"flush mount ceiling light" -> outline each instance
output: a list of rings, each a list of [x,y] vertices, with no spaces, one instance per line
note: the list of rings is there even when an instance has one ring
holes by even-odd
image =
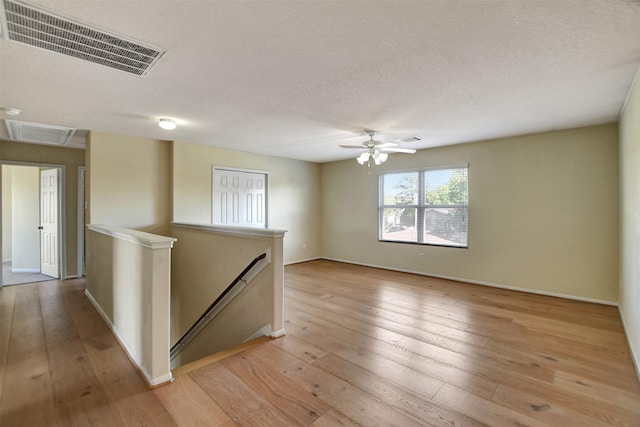
[[[370,139],[364,142],[360,145],[340,145],[342,148],[366,150],[359,155],[356,159],[359,164],[362,165],[366,164],[370,168],[372,160],[375,165],[380,165],[388,159],[388,154],[389,152],[414,154],[417,150],[404,148],[395,148],[398,144],[390,142],[383,143],[375,140],[373,138],[377,131],[365,130]]]
[[[171,130],[175,129],[177,125],[173,119],[165,118],[161,118],[159,121],[159,126],[163,129],[167,130]]]

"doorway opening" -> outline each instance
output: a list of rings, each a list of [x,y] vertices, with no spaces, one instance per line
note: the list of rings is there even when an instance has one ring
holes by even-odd
[[[2,170],[2,269],[1,286],[57,279],[63,277],[64,255],[64,213],[63,196],[64,166],[42,164],[2,163]]]

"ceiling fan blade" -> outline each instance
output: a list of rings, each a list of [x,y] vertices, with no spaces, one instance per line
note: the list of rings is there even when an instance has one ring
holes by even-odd
[[[381,150],[385,152],[386,152],[407,153],[412,154],[416,152],[416,150],[415,149],[399,148],[382,148]]]
[[[394,147],[398,145],[397,143],[391,142],[386,142],[382,143],[375,144],[376,148],[381,148]]]
[[[354,149],[365,149],[368,147],[361,145],[338,145],[343,148]]]

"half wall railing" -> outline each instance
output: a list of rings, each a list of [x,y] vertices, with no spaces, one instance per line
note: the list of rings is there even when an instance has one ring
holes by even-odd
[[[263,253],[252,260],[224,291],[214,300],[198,319],[172,347],[170,353],[170,359],[174,360],[177,356],[208,324],[250,284],[252,280],[264,267],[269,262],[267,259],[267,253]]]
[[[265,335],[275,338],[284,334],[284,314],[283,305],[284,275],[283,248],[284,230],[263,229],[202,224],[171,223],[170,234],[180,242],[172,252],[171,264],[171,365],[173,369],[218,352],[226,350],[254,338]]]

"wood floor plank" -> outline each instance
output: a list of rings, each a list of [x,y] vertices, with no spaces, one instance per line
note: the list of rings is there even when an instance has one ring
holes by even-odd
[[[8,352],[14,313],[15,303],[15,286],[5,286],[0,289],[0,400],[1,402],[3,389],[2,385],[6,375]]]
[[[434,340],[449,341],[455,345],[455,343],[463,343],[482,347],[488,342],[488,338],[459,329],[423,320],[396,312],[362,304],[339,297],[320,300],[310,300],[307,294],[291,288],[287,291],[287,299],[291,301],[302,301],[308,304],[314,301],[322,304],[322,309],[342,317],[348,317],[354,320],[364,322],[413,336],[433,336]]]
[[[305,349],[312,345],[293,335],[289,335],[275,342],[276,345],[293,355],[314,365],[362,389],[371,389],[380,386],[378,390],[383,388],[390,389],[400,386],[404,389],[412,392],[424,399],[431,398],[444,385],[442,381],[424,380],[418,372],[409,370],[398,370],[397,366],[391,365],[381,358],[372,364],[353,363],[334,354],[324,351],[320,357],[307,358],[309,352]],[[363,378],[351,378],[356,371],[361,374]]]
[[[311,320],[307,316],[300,320],[290,321],[286,324],[289,334],[315,344],[345,359],[375,372],[381,371],[380,375],[392,380],[399,377],[408,378],[419,383],[437,381],[454,383],[479,395],[490,397],[495,389],[496,383],[466,371],[452,364],[429,358],[419,354],[402,350],[393,344],[382,342],[374,342],[357,334],[342,328],[320,326],[316,325],[318,319]]]
[[[633,412],[637,414],[640,422],[640,394],[627,391],[618,387],[614,387],[576,375],[560,371],[558,371],[554,380],[554,385],[561,390],[571,391],[571,392],[584,395],[609,402]]]
[[[531,343],[520,342],[517,346],[507,343],[493,340],[487,343],[486,349],[509,356],[520,357],[524,353],[530,356],[533,363],[547,364],[551,366],[557,371],[564,371],[606,384],[628,390],[636,393],[640,392],[640,383],[629,382],[629,377],[635,375],[633,367],[628,364],[618,364],[606,358],[590,359],[585,359],[583,354],[563,350],[560,345],[541,347]]]
[[[385,402],[399,411],[432,425],[445,427],[453,425],[478,426],[486,425],[466,416],[433,403],[430,398],[434,396],[429,389],[425,394],[416,393],[388,381],[360,367],[330,353],[315,361],[314,365],[339,378],[365,391],[375,398]],[[410,378],[397,378],[397,382],[404,384],[410,382]]]
[[[347,414],[350,418],[363,425],[369,426],[378,425],[384,426],[389,425],[405,426],[432,425],[421,422],[396,410],[383,401],[377,399],[366,392],[332,375],[328,375],[325,371],[301,360],[273,345],[268,343],[264,345],[255,347],[246,352],[246,357],[271,367],[297,383],[299,387],[319,398],[342,413]]]
[[[299,330],[296,324],[291,327],[291,334],[309,342],[314,342],[326,348],[331,348],[332,352],[342,358],[371,371],[383,378],[393,382],[402,380],[404,386],[412,390],[430,397],[443,385],[443,381],[428,374],[433,373],[431,367],[417,368],[410,363],[404,363],[403,355],[396,355],[396,352],[401,353],[399,349],[390,344],[382,342],[374,347],[383,354],[364,349],[359,343],[357,338],[349,343],[330,336],[319,336],[325,328],[308,323]],[[486,384],[487,395],[493,392],[494,384]],[[386,352],[382,349],[386,347]],[[312,320],[305,319],[308,322]]]
[[[96,376],[82,341],[75,327],[65,296],[70,293],[78,293],[82,295],[83,285],[77,281],[66,281],[55,287],[55,282],[42,283],[39,287],[40,295],[40,302],[44,325],[46,343],[53,388],[53,395],[59,420],[62,425],[90,425],[91,419],[98,420],[104,425],[114,425],[116,421],[109,407],[108,400]]]
[[[71,400],[72,401],[57,402],[56,409],[58,420],[61,426],[78,427],[92,426],[91,421],[84,409],[81,399]]]
[[[562,406],[562,402],[557,402],[551,399],[547,396],[535,396],[515,389],[507,386],[499,385],[492,399],[495,402],[519,412],[528,414],[532,417],[553,425],[565,426],[578,425],[582,426],[603,427],[610,426],[611,424],[593,418],[571,409],[566,408]]]
[[[154,390],[155,394],[180,427],[224,427],[235,425],[231,419],[188,375],[183,375],[175,378],[172,383]]]
[[[309,425],[332,408],[312,394],[306,392],[286,377],[266,364],[256,363],[244,353],[222,360],[221,364],[231,372],[290,418],[298,425]]]
[[[53,397],[50,373],[45,342],[43,322],[40,307],[38,286],[34,284],[26,284],[16,289],[14,314],[8,349],[6,374],[2,386],[4,390],[0,404],[0,424],[14,427],[27,426],[58,426],[56,412]]]
[[[450,385],[446,385],[434,396],[434,401],[461,413],[492,426],[511,426],[518,427],[523,426],[536,427],[549,426],[549,424],[535,419],[519,412],[497,404],[475,395]]]
[[[86,352],[94,367],[98,380],[108,399],[114,417],[118,426],[138,426],[147,423],[156,426],[176,426],[176,424],[159,400],[147,386],[120,347],[115,345],[103,350],[99,350],[91,346],[84,345]]]
[[[314,427],[334,427],[338,426],[349,427],[359,427],[362,425],[357,423],[335,409],[332,409],[326,413],[315,421],[311,426]]]
[[[494,361],[498,360],[504,355],[481,346],[487,342],[481,341],[479,346],[475,346],[469,343],[438,334],[436,330],[417,329],[410,325],[399,324],[391,320],[381,319],[377,316],[351,311],[347,313],[342,311],[331,302],[323,301],[316,304],[296,297],[292,298],[290,292],[287,299],[300,306],[305,306],[304,311],[309,313],[319,318],[321,313],[328,312],[335,314],[337,318],[344,319],[340,322],[346,326],[345,319],[354,320],[348,324],[359,324],[375,326],[390,332],[399,334],[407,338],[416,340],[458,353],[476,358]],[[547,367],[552,365],[549,360],[538,357],[534,354],[512,351],[506,363],[521,366],[524,371],[531,372],[538,377],[551,381],[554,373]],[[381,332],[377,329],[373,334],[380,338]],[[307,305],[312,305],[314,309],[309,309]],[[458,339],[466,339],[458,335]],[[358,330],[357,326],[351,329]],[[546,368],[546,372],[541,371]]]
[[[281,412],[258,393],[253,390],[219,363],[214,363],[189,374],[202,390],[206,392],[212,400],[222,407],[236,424],[242,426],[272,426],[276,427],[289,425],[293,425],[294,421]]]

